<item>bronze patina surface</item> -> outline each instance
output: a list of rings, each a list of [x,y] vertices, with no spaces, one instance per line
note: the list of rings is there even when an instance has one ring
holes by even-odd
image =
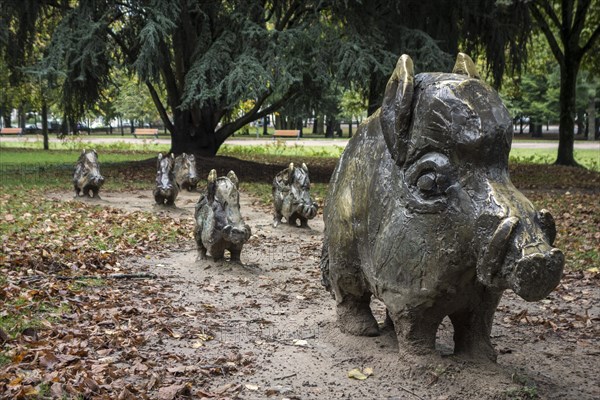
[[[321,264],[323,283],[335,298],[339,325],[343,331],[357,335],[378,335],[379,328],[369,306],[372,295],[381,299],[387,308],[388,322],[393,324],[403,354],[428,354],[434,352],[437,329],[443,318],[449,316],[454,328],[455,353],[475,358],[495,360],[496,355],[489,338],[495,311],[504,290],[511,289],[527,301],[541,300],[557,286],[563,272],[564,257],[561,251],[553,247],[555,232],[554,220],[548,211],[535,209],[531,202],[512,185],[508,171],[508,157],[512,139],[511,117],[495,90],[480,79],[470,58],[460,53],[453,73],[424,73],[414,76],[412,61],[406,54],[400,58],[386,88],[382,107],[363,123],[344,151],[331,179],[327,204],[324,211],[325,237]]]
[[[99,198],[99,191],[105,180],[103,176],[100,173],[100,169],[97,152],[94,150],[85,150],[84,148],[77,162],[74,170],[73,183],[76,197],[82,196],[87,197]]]
[[[159,205],[173,206],[178,195],[179,190],[175,181],[174,166],[174,157],[172,153],[170,156],[164,156],[159,152],[157,163],[156,186],[153,192],[155,202]]]
[[[230,261],[240,262],[240,256],[244,243],[251,237],[251,229],[244,221],[240,212],[239,195],[239,180],[233,171],[229,172],[226,177],[217,177],[216,169],[209,172],[206,193],[201,195],[195,209],[195,227],[194,234],[198,249],[198,259],[206,259],[208,251],[215,261],[223,259],[225,250],[230,251]]]
[[[312,199],[310,195],[310,184],[309,173],[307,165],[303,163],[301,167],[296,167],[291,162],[288,167],[277,174],[273,181],[272,192],[273,197],[274,215],[273,226],[277,227],[283,217],[290,225],[297,226],[298,220],[300,223],[300,227],[308,227],[308,220],[314,218],[317,212],[318,206]]]

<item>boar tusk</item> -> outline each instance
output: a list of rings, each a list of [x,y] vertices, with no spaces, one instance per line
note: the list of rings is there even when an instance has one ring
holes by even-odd
[[[516,217],[510,217],[503,220],[495,231],[487,247],[478,261],[477,266],[477,275],[480,282],[489,287],[493,287],[497,285],[493,281],[503,263],[508,247],[509,240],[513,232],[520,220]]]

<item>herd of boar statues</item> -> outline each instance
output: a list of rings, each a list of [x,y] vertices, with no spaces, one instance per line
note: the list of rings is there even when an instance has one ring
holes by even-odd
[[[452,73],[421,73],[414,76],[412,60],[406,54],[400,58],[386,86],[381,107],[361,125],[346,147],[331,177],[327,203],[323,211],[325,228],[320,266],[323,284],[335,300],[338,325],[342,331],[353,335],[374,336],[381,332],[370,308],[371,297],[379,298],[386,306],[387,316],[384,325],[394,328],[401,353],[408,355],[435,354],[436,332],[443,319],[448,316],[454,328],[455,353],[474,359],[495,360],[496,354],[490,340],[493,317],[504,290],[510,289],[527,301],[543,300],[558,284],[564,267],[564,254],[553,246],[556,230],[553,218],[547,210],[536,210],[530,201],[514,187],[509,178],[508,159],[512,138],[511,118],[496,91],[481,80],[471,59],[460,53]],[[244,222],[240,210],[238,178],[233,171],[220,178],[213,168],[195,207],[195,237],[199,259],[206,259],[208,252],[214,260],[222,260],[227,249],[232,261],[240,262],[241,249],[251,235],[251,228]],[[277,227],[283,218],[292,226],[308,227],[308,221],[316,216],[318,207],[311,197],[308,167],[291,163],[272,180],[273,226]],[[195,191],[199,182],[194,155],[158,155],[154,200],[159,205],[174,205],[180,190]],[[84,150],[76,164],[73,181],[76,196],[97,197],[105,179],[100,175],[97,152]]]

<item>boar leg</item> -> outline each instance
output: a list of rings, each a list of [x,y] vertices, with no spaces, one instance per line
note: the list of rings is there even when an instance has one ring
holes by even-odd
[[[206,260],[207,258],[207,250],[202,243],[198,243],[198,259],[202,260]]]
[[[371,293],[364,287],[363,280],[360,275],[360,266],[356,265],[358,257],[349,257],[345,253],[345,257],[337,258],[338,257],[330,258],[329,275],[331,286],[331,290],[335,295],[337,301],[337,305],[336,309],[338,322],[341,330],[349,334],[360,336],[379,336],[379,330],[378,325],[373,315],[370,307]],[[347,262],[338,260],[344,260],[353,260]],[[328,249],[332,251],[332,245]]]
[[[339,326],[341,330],[346,333],[358,336],[379,336],[379,330],[378,325],[370,308],[371,293],[366,293],[361,297],[350,295],[346,295],[342,302],[338,303],[336,308]]]
[[[99,189],[97,188],[93,188],[92,191],[92,196],[93,198],[97,198],[100,199],[99,193]]]
[[[283,215],[278,212],[275,210],[274,214],[273,223],[273,227],[277,227],[281,221]]]
[[[242,245],[232,245],[229,250],[230,252],[230,261],[234,262],[241,263],[241,261],[240,257],[242,249]]]
[[[308,219],[303,217],[299,217],[300,223],[300,227],[303,228],[308,228],[308,222],[307,224]]]
[[[75,192],[75,196],[74,196],[75,198],[79,197],[80,192],[80,188],[75,183],[74,188]]]
[[[297,226],[297,214],[293,213],[287,219],[288,224],[295,227]]]
[[[444,317],[440,317],[430,310],[426,310],[415,313],[402,312],[397,314],[392,312],[388,314],[392,321],[398,340],[400,353],[402,353],[422,355],[435,352],[435,341],[438,327]]]
[[[472,309],[455,313],[449,316],[454,328],[455,354],[460,354],[470,358],[479,359],[486,359],[492,361],[496,361],[496,353],[491,343],[490,338],[494,314],[502,294],[484,294],[481,299],[480,303]]]
[[[225,249],[223,244],[216,243],[211,246],[210,251],[213,261],[219,261],[223,259],[224,257],[224,253]]]

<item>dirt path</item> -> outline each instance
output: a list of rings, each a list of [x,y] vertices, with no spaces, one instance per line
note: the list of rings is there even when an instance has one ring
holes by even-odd
[[[341,333],[335,324],[334,301],[320,284],[319,262],[323,224],[321,216],[310,222],[310,230],[286,226],[272,227],[270,210],[243,194],[242,214],[252,228],[252,237],[242,251],[242,265],[227,262],[197,261],[194,243],[191,239],[185,248],[167,252],[161,256],[128,260],[134,270],[155,272],[160,277],[156,283],[175,312],[161,314],[160,327],[136,348],[137,360],[151,361],[161,371],[136,377],[136,367],[131,360],[131,383],[146,389],[148,398],[169,398],[169,394],[190,393],[195,397],[262,399],[267,398],[328,399],[341,398],[364,399],[535,399],[600,399],[600,280],[598,275],[571,274],[566,276],[557,290],[541,302],[527,303],[508,291],[497,310],[491,340],[499,353],[497,365],[475,364],[452,356],[452,329],[447,320],[439,330],[438,345],[442,357],[417,363],[399,359],[397,344],[392,332],[388,331],[375,338],[354,337]],[[193,209],[198,193],[181,193],[174,209],[155,208],[150,192],[104,193],[100,204],[133,211],[150,209],[192,222]],[[371,368],[374,374],[365,380],[348,379],[348,372],[355,368]],[[372,304],[380,320],[384,318],[384,308],[378,301]],[[151,384],[158,374],[171,391]],[[71,194],[52,195],[67,200]]]

